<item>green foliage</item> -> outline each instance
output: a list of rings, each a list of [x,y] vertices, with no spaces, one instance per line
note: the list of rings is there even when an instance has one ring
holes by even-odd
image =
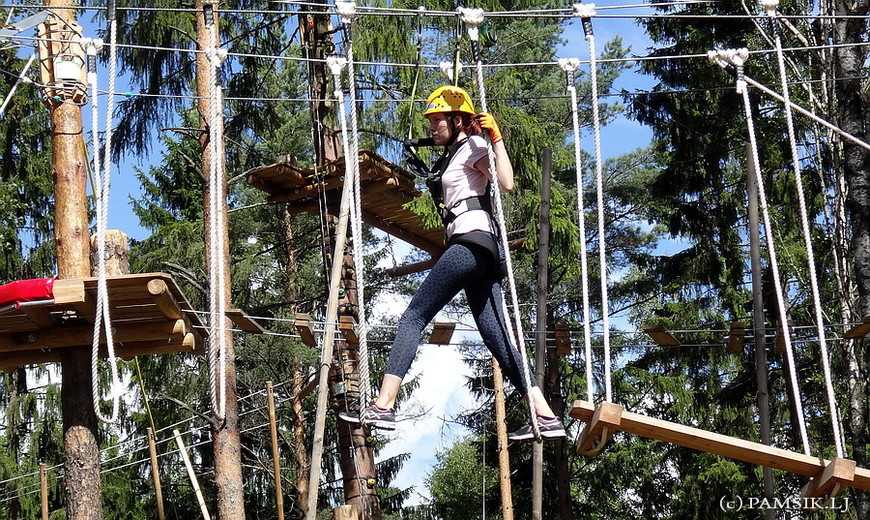
[[[427,482],[436,509],[441,517],[459,520],[468,520],[480,518],[480,504],[487,503],[488,518],[502,518],[497,511],[498,489],[498,474],[496,468],[481,464],[482,455],[480,441],[466,439],[455,443],[446,451],[436,454],[437,461]]]

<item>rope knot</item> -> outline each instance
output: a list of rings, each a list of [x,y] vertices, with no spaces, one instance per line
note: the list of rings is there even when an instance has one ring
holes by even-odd
[[[82,38],[80,41],[81,48],[85,51],[87,55],[91,56],[95,56],[100,53],[104,45],[103,40],[98,38]]]
[[[572,9],[575,17],[584,18],[590,18],[596,16],[596,8],[595,4],[587,4],[577,3],[572,5]]]
[[[779,0],[759,0],[758,4],[764,10],[769,12],[777,8],[779,4]]]
[[[340,76],[342,70],[347,64],[347,59],[343,57],[337,56],[329,56],[326,61],[327,65],[332,73],[336,78]]]
[[[353,1],[343,0],[337,0],[335,6],[336,4],[336,9],[342,19],[343,24],[348,24],[352,21],[356,14],[356,5]]]
[[[580,64],[580,59],[575,57],[570,58],[559,58],[558,63],[562,71],[569,73],[572,73],[578,69]]]
[[[479,39],[479,25],[484,22],[485,18],[483,8],[464,8],[460,7],[458,10],[462,22],[466,24],[470,40],[477,42]]]
[[[219,67],[226,58],[228,54],[227,50],[224,48],[208,47],[205,52],[212,66]]]
[[[451,82],[454,81],[453,73],[454,75],[453,63],[448,61],[443,61],[439,63],[439,67],[441,71]],[[460,73],[463,67],[461,62],[457,64],[456,71],[457,75]]]

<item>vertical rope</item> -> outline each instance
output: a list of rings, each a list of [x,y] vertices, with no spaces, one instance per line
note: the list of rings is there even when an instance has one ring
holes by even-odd
[[[515,344],[521,355],[524,381],[528,390],[527,397],[530,410],[530,420],[536,440],[541,438],[535,406],[531,391],[532,387],[528,360],[525,345],[513,267],[507,236],[506,220],[504,214],[501,190],[499,185],[495,154],[491,144],[487,138],[487,143],[492,189],[492,199],[494,203],[494,212],[500,231],[500,242],[505,254],[506,269],[512,306],[513,306],[514,329],[513,333]],[[479,35],[478,26],[484,19],[482,9],[468,9],[460,8],[459,12],[462,19],[466,24],[469,36],[475,49],[477,80],[482,112],[488,112],[486,93],[482,64],[479,52],[478,41]],[[506,306],[505,298],[502,298],[503,311],[506,317],[512,316]]]
[[[352,20],[355,14],[355,3],[338,1],[336,5],[341,15],[347,36],[347,67],[349,79],[350,113],[350,147],[345,156],[346,177],[350,173],[350,180],[353,184],[353,203],[351,207],[351,228],[353,251],[356,269],[356,283],[358,304],[357,311],[358,328],[357,335],[359,340],[358,349],[360,404],[368,403],[371,394],[370,367],[367,339],[368,330],[365,301],[365,267],[362,230],[362,204],[360,170],[357,104],[353,58]]]
[[[210,46],[205,50],[210,63],[209,97],[210,101],[209,136],[210,157],[209,194],[210,219],[209,246],[210,299],[209,320],[209,354],[211,397],[212,405],[216,418],[221,421],[225,418],[226,404],[226,386],[225,382],[227,339],[224,322],[226,311],[226,297],[224,291],[226,276],[223,251],[226,238],[223,232],[225,225],[223,212],[226,200],[223,171],[222,122],[222,101],[219,75],[221,64],[226,55],[226,50],[217,48],[217,21],[206,20],[206,25],[210,27]]]
[[[566,87],[571,97],[571,107],[573,127],[577,197],[578,225],[579,234],[581,271],[583,315],[584,337],[586,364],[586,381],[587,398],[588,402],[594,402],[594,382],[591,337],[591,321],[588,273],[588,266],[585,215],[583,196],[582,154],[580,144],[580,132],[577,94],[574,82],[574,73],[579,66],[579,58],[564,58],[559,60],[559,65],[566,74]]]
[[[743,74],[743,65],[749,53],[745,48],[737,50],[711,51],[707,54],[710,60],[724,68],[734,64],[737,70],[736,90],[743,98],[745,114],[751,151],[751,159],[753,163],[756,177],[759,195],[759,205],[762,211],[765,231],[765,237],[768,243],[770,262],[780,321],[783,325],[786,355],[790,373],[789,383],[795,396],[799,432],[801,437],[804,453],[809,456],[810,452],[800,389],[798,385],[790,335],[787,329],[786,303],[780,277],[765,189],[762,177],[751,105],[748,90]]]
[[[114,103],[114,90],[116,70],[116,53],[117,23],[114,17],[114,4],[110,2],[110,8],[107,15],[110,26],[110,50],[109,91],[107,106],[105,145],[102,160],[99,149],[98,98],[96,67],[96,56],[102,46],[102,41],[86,40],[82,43],[90,59],[88,79],[92,84],[92,120],[94,167],[93,186],[96,205],[97,288],[94,330],[91,355],[92,389],[95,413],[99,421],[106,423],[116,423],[122,389],[114,348],[114,343],[107,286],[105,240],[108,216],[108,203],[111,178],[111,140]],[[105,337],[111,376],[112,413],[107,417],[102,414],[99,404],[100,399],[98,363],[101,332]]]
[[[594,34],[592,28],[591,17],[595,15],[595,6],[591,4],[574,4],[575,15],[580,17],[589,49],[592,117],[594,142],[598,220],[599,259],[600,267],[600,279],[602,299],[602,325],[603,331],[604,365],[605,401],[612,402],[611,361],[611,353],[609,323],[608,277],[607,270],[605,226],[605,215],[603,177],[603,166],[601,144],[596,52]]]
[[[821,359],[836,451],[838,457],[842,458],[844,454],[841,428],[832,381],[821,303],[816,271],[816,266],[811,238],[811,233],[805,199],[799,160],[784,59],[781,40],[781,28],[778,22],[778,12],[772,8],[768,10],[768,16],[772,17],[776,25],[774,29],[775,46],[780,76],[786,121],[792,158],[792,168],[795,175],[804,242],[807,253],[808,268],[813,299],[817,332],[819,339]]]

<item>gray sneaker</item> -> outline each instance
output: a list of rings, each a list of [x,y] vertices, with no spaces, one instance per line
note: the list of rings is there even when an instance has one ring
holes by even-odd
[[[553,439],[565,437],[566,433],[564,426],[561,420],[558,417],[548,418],[537,416],[541,437],[547,439]],[[515,441],[530,440],[534,439],[534,430],[532,425],[528,424],[517,430],[508,434],[508,440]]]
[[[343,411],[338,414],[339,418],[347,422],[358,424],[362,424],[373,428],[377,428],[387,430],[394,430],[396,422],[395,419],[395,411],[392,409],[383,409],[372,403],[360,412]]]

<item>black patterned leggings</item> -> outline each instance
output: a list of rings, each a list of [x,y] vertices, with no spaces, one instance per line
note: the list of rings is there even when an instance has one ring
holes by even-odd
[[[434,266],[400,319],[398,330],[389,357],[386,373],[402,378],[407,374],[415,357],[423,329],[434,317],[463,288],[479,332],[485,344],[497,360],[512,384],[525,395],[528,391],[522,372],[522,362],[519,351],[513,346],[509,333],[510,328],[502,312],[502,291],[498,269],[493,264],[490,253],[481,247],[458,243],[450,246]],[[532,386],[537,386],[534,376],[530,376]]]

